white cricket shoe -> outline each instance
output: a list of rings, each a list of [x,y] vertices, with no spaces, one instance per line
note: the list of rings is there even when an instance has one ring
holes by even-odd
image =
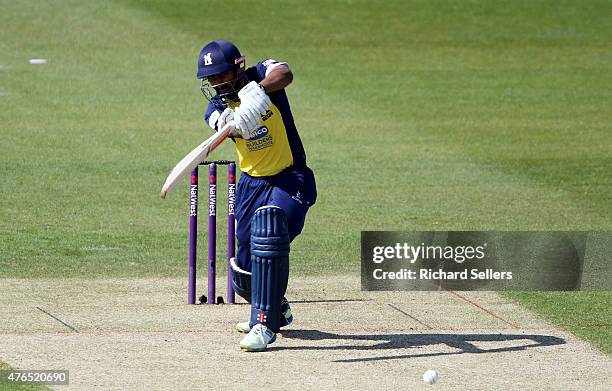
[[[251,321],[247,321],[245,322],[238,322],[236,325],[236,330],[241,333],[248,333],[251,331],[250,322]]]
[[[252,327],[250,331],[240,342],[240,348],[246,351],[253,352],[257,352],[266,350],[268,344],[273,343],[276,339],[276,334],[263,325],[259,323]]]
[[[289,304],[285,298],[283,298],[283,303],[281,304],[282,316],[280,324],[280,327],[285,327],[291,324],[293,320],[291,309]],[[247,322],[238,322],[235,327],[238,332],[243,333],[248,333],[251,331],[250,322],[246,321]]]

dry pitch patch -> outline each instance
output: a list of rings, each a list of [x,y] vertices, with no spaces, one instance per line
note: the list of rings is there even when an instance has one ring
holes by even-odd
[[[57,389],[312,389],[471,389],[609,389],[612,372],[612,360],[571,335],[556,329],[520,307],[494,293],[484,292],[451,293],[447,292],[360,292],[358,279],[352,277],[292,278],[289,294],[295,321],[265,353],[244,353],[237,346],[241,335],[233,331],[234,323],[248,318],[248,305],[186,306],[186,281],[182,279],[53,279],[37,280],[3,279],[0,286],[0,359],[18,369],[69,369],[71,384]],[[436,369],[442,377],[433,387],[423,383],[421,377],[426,369]]]

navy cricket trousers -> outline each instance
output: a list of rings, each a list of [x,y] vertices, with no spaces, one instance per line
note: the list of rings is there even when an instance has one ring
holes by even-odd
[[[237,263],[244,270],[251,272],[250,235],[251,220],[255,211],[262,206],[277,206],[283,209],[287,217],[289,234],[291,240],[301,233],[309,207],[315,203],[317,194],[314,174],[307,166],[302,167],[289,167],[277,175],[266,177],[254,177],[247,174],[241,173],[237,189],[237,198],[235,214],[236,220],[236,236],[238,243]]]

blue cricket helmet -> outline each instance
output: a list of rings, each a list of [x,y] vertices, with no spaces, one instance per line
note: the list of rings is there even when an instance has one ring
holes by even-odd
[[[199,55],[197,77],[199,79],[203,79],[226,72],[231,69],[236,69],[242,66],[245,61],[245,57],[241,55],[237,47],[231,42],[224,40],[216,40],[209,43],[203,47]]]

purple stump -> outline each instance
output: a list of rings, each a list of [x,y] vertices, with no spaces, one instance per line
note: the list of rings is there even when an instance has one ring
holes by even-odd
[[[198,192],[198,168],[197,165],[191,173],[190,196],[190,203],[189,214],[190,218],[189,229],[189,259],[188,282],[188,304],[195,304],[196,288],[196,256],[197,234],[197,214]]]
[[[228,246],[227,251],[228,266],[227,271],[227,302],[230,304],[234,304],[235,298],[234,290],[232,284],[232,276],[230,262],[231,258],[235,257],[235,218],[234,213],[235,205],[236,183],[236,167],[235,163],[230,163],[228,167],[228,231],[227,242]]]
[[[208,238],[208,291],[207,304],[215,304],[216,264],[216,212],[217,168],[215,163],[211,163],[209,166],[209,191]]]

